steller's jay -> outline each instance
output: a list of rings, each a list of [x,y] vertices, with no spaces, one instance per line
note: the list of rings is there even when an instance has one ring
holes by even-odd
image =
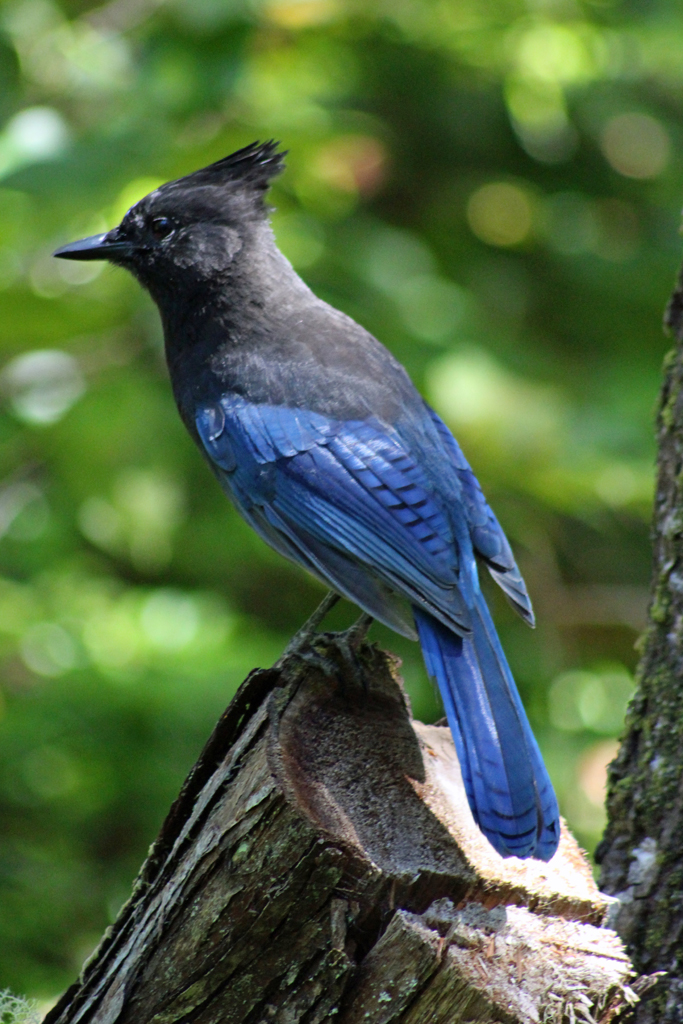
[[[557,849],[560,829],[556,798],[480,588],[476,559],[485,565],[516,611],[533,626],[531,601],[508,542],[450,430],[420,396],[402,366],[373,336],[345,315],[315,296],[276,247],[264,199],[270,180],[283,169],[283,155],[269,142],[251,145],[207,167],[156,189],[132,207],[114,230],[64,246],[54,255],[71,259],[106,259],[131,271],[149,292],[160,310],[172,387],[182,419],[240,513],[266,542],[398,633],[420,641],[428,672],[438,683],[458,755],[470,807],[482,832],[501,855],[549,860]]]

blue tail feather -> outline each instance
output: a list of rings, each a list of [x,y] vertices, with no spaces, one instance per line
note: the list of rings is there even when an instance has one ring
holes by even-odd
[[[558,807],[553,789],[483,597],[477,594],[472,615],[472,633],[464,637],[459,636],[420,608],[413,609],[428,672],[438,683],[460,762],[465,789],[475,821],[497,851],[503,856],[533,857],[548,861],[556,851],[560,832]]]

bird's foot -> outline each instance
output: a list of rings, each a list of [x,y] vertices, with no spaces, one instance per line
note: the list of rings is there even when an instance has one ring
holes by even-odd
[[[329,650],[329,643],[324,643],[322,636],[318,639],[313,639],[307,649],[290,651],[288,656],[321,673],[328,679],[336,679],[339,674],[339,666],[336,661],[325,652]],[[321,651],[317,646],[325,648]],[[327,634],[328,638],[333,634]]]
[[[336,593],[330,592],[288,645],[277,664],[281,665],[286,659],[295,659],[323,673],[327,678],[340,680],[343,686],[344,676],[349,677],[367,692],[367,681],[358,654],[359,649],[362,644],[373,621],[370,615],[363,613],[355,623],[345,631],[338,632],[318,633],[317,628],[331,609],[340,598]]]
[[[358,653],[361,646],[373,621],[372,617],[364,612],[355,623],[345,631],[328,635],[331,643],[337,651],[345,674],[351,677],[354,683],[361,686],[367,695],[368,689],[368,682]]]

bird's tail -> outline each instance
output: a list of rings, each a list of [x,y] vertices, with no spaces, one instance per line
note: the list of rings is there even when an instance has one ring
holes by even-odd
[[[428,672],[438,683],[457,751],[470,807],[479,828],[502,856],[534,857],[547,862],[556,851],[560,833],[559,814],[556,797],[483,596],[478,595],[472,618],[472,633],[462,638],[420,608],[413,609]]]

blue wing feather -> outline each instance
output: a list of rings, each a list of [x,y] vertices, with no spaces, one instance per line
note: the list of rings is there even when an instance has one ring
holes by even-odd
[[[518,568],[508,541],[494,513],[488,504],[477,479],[458,444],[448,427],[430,407],[425,406],[437,430],[449,458],[458,476],[473,547],[486,563],[491,575],[504,592],[515,610],[531,625],[535,624],[533,609],[524,580]]]
[[[431,558],[414,536],[392,514],[392,510],[375,501],[368,500],[368,494],[327,448],[319,447],[297,457],[276,472],[275,494],[271,506],[277,513],[315,537],[319,542],[350,554],[393,587],[404,593],[413,601],[424,603],[451,628],[468,629],[468,613],[457,586],[455,569],[445,561]]]
[[[330,448],[348,470],[401,524],[409,529],[412,535],[432,557],[453,565],[457,564],[457,551],[454,547],[453,532],[446,516],[428,489],[428,484],[421,469],[402,447],[399,440],[383,435],[377,430],[369,436],[369,424],[358,424],[358,430],[355,423],[348,423],[331,441]]]
[[[417,639],[417,634],[404,600],[380,579],[368,573],[364,567],[336,549],[318,540],[299,526],[292,523],[272,506],[262,510],[254,510],[246,517],[255,530],[269,543],[287,557],[305,567],[325,584],[334,588],[338,593],[361,606],[374,618],[411,640]]]
[[[197,412],[196,427],[207,453],[218,468],[224,470],[223,482],[246,517],[258,505],[267,518],[275,513],[301,534],[349,555],[379,574],[389,588],[407,591],[411,600],[425,605],[452,627],[461,630],[468,628],[468,611],[458,590],[458,551],[449,522],[429,490],[424,473],[396,437],[389,436],[371,422],[337,423],[315,413],[272,406],[255,406],[232,394],[220,400],[225,423],[221,435],[214,427],[221,417],[208,406]],[[301,446],[294,456],[289,454],[295,442]],[[352,598],[365,607],[359,593]],[[371,613],[384,621],[375,608]],[[226,463],[225,450],[231,454]]]

